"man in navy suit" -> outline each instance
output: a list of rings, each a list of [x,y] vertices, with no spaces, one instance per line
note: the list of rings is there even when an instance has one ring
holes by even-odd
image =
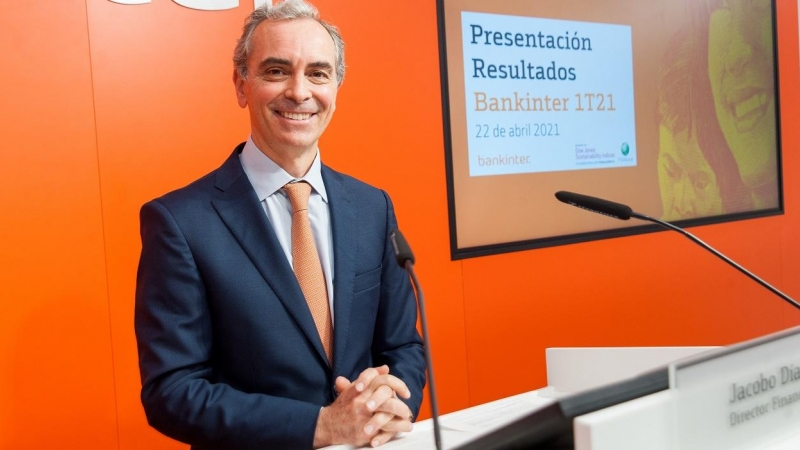
[[[314,7],[299,0],[287,0],[272,7],[260,7],[249,16],[234,54],[234,82],[239,105],[250,110],[251,134],[218,169],[191,184],[145,204],[141,211],[142,250],[137,280],[135,322],[142,385],[142,400],[149,424],[165,434],[199,449],[270,449],[317,448],[333,444],[382,445],[398,432],[409,430],[420,405],[426,376],[422,344],[416,329],[416,305],[407,275],[395,262],[388,235],[397,226],[391,202],[386,193],[322,165],[317,142],[333,115],[337,91],[344,77],[343,43],[337,29],[320,20]],[[332,327],[332,345],[326,346],[292,267],[292,210],[284,185],[303,181],[311,186],[308,212],[324,281]]]

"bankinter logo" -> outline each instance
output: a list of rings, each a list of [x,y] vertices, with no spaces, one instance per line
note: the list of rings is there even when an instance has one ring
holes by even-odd
[[[239,6],[239,0],[171,0],[182,6],[193,9],[210,11],[231,9]],[[151,3],[151,0],[109,0],[115,3],[129,5],[135,5]],[[272,3],[271,0],[254,0],[254,8],[261,6],[263,4]]]

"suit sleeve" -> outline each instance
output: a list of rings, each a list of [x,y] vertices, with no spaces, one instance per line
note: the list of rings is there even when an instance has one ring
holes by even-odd
[[[418,415],[426,380],[423,344],[416,327],[417,319],[417,304],[407,272],[397,264],[388,233],[398,228],[392,203],[387,194],[383,193],[387,205],[386,234],[382,262],[383,271],[382,275],[380,301],[377,313],[375,332],[372,345],[373,358],[376,366],[387,364],[391,373],[405,382],[412,394],[410,400],[405,400],[415,418]]]
[[[175,439],[201,447],[247,449],[282,448],[311,448],[320,406],[296,400],[240,391],[225,383],[215,383],[210,361],[213,357],[211,320],[204,283],[186,239],[174,217],[162,203],[154,201],[143,206],[140,217],[141,225],[142,251],[137,276],[135,322],[142,386],[141,398],[148,421],[154,428]]]

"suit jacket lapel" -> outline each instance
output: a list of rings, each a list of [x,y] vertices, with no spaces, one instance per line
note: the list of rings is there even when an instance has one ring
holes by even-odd
[[[212,201],[213,206],[264,279],[310,341],[323,361],[327,360],[319,335],[300,287],[288,261],[283,255],[283,250],[249,181],[242,168],[238,156],[242,147],[240,145],[216,173],[216,187],[220,192]]]
[[[333,367],[334,373],[338,373],[346,347],[349,333],[355,274],[355,259],[357,255],[357,237],[358,223],[355,209],[349,194],[344,186],[340,175],[323,164],[322,174],[328,196],[333,240],[334,266],[334,359]]]

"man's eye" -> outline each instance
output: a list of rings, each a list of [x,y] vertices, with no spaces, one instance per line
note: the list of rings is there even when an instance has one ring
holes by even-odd
[[[328,74],[326,72],[322,71],[315,71],[311,73],[311,77],[313,78],[322,79],[326,79],[328,78]]]
[[[264,71],[264,75],[273,77],[277,76],[281,76],[285,74],[285,70],[278,68],[271,68]]]

